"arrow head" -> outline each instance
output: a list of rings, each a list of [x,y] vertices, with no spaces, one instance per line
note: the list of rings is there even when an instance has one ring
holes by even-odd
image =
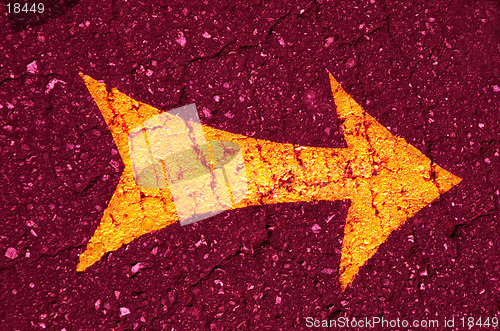
[[[346,142],[351,153],[353,167],[358,170],[354,172],[355,190],[351,195],[352,199],[346,221],[340,269],[340,282],[343,290],[352,282],[359,269],[368,259],[374,255],[378,248],[392,232],[421,209],[460,182],[461,179],[448,172],[434,163],[417,149],[409,144],[402,138],[395,136],[361,108],[330,74],[331,87]]]

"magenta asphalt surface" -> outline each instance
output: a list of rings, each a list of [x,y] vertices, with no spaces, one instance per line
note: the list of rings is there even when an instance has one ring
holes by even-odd
[[[388,320],[435,320],[455,319],[455,330],[466,318],[500,318],[500,214],[499,210],[500,149],[500,5],[498,1],[334,1],[319,1],[286,3],[251,1],[203,2],[115,0],[110,1],[46,1],[44,14],[7,14],[7,6],[0,5],[0,330],[308,330],[306,318],[322,319],[382,317]],[[329,86],[328,69],[371,116],[450,172],[462,178],[462,182],[413,217],[389,237],[344,293],[340,289],[338,271],[345,219],[350,201],[303,203],[255,207],[223,213],[190,226],[174,225],[144,236],[108,255],[84,272],[75,273],[79,257],[97,227],[124,167],[105,121],[78,74],[79,70],[141,101],[165,111],[195,102],[203,124],[257,138],[312,146],[345,147]],[[146,267],[134,274],[131,267],[140,261]]]

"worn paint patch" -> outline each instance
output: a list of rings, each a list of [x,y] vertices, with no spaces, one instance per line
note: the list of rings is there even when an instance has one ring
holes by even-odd
[[[395,136],[364,111],[330,74],[331,87],[344,135],[348,148],[322,148],[283,144],[248,137],[201,125],[204,135],[208,141],[224,141],[238,144],[243,157],[248,184],[246,196],[233,206],[232,210],[249,206],[291,202],[350,199],[351,203],[346,222],[340,267],[340,282],[343,290],[352,282],[362,265],[372,256],[391,233],[421,209],[460,182],[459,178],[441,168],[403,139]],[[129,134],[134,128],[161,113],[158,109],[132,99],[114,88],[109,93],[105,85],[81,73],[88,89],[99,107],[112,134],[125,166],[119,183],[97,229],[80,258],[77,270],[82,271],[96,262],[107,252],[113,251],[146,233],[163,228],[179,221],[170,188],[146,188],[136,184],[129,148]]]
[[[182,225],[190,224],[210,217],[229,209],[245,197],[247,190],[246,170],[240,148],[237,143],[220,141],[206,141],[195,105],[191,104],[152,117],[133,129],[129,134],[129,151],[136,184],[146,188],[167,189],[167,184],[173,198],[177,215]]]

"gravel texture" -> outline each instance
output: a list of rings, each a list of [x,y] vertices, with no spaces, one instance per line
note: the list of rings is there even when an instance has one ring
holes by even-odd
[[[325,319],[380,316],[389,319],[455,319],[456,329],[461,317],[499,317],[500,177],[500,7],[498,1],[414,1],[268,2],[96,1],[62,1],[38,18],[9,15],[6,6],[0,5],[0,218],[0,324],[4,330],[306,330],[306,317]],[[350,95],[374,118],[445,169],[463,179],[461,183],[414,216],[388,238],[343,293],[338,276],[344,225],[350,201],[297,203],[233,210],[185,227],[176,224],[144,236],[108,255],[84,272],[76,273],[77,260],[97,227],[124,167],[106,123],[77,72],[81,71],[130,96],[164,111],[195,102],[203,125],[262,139],[313,146],[346,147],[335,111],[326,70],[332,73]]]

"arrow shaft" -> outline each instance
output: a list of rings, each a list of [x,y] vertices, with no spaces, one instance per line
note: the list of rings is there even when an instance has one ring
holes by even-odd
[[[249,205],[282,203],[303,201],[307,202],[317,200],[337,200],[349,198],[349,187],[352,182],[348,177],[349,173],[348,159],[349,153],[347,149],[306,147],[289,144],[282,144],[256,139],[249,138],[239,141],[244,156],[249,188],[249,192],[246,199],[234,207],[241,208]]]

